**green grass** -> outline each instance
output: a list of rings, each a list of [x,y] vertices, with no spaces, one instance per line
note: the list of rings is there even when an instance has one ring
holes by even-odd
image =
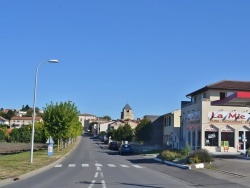
[[[34,163],[30,164],[30,152],[23,152],[23,153],[7,155],[0,157],[0,180],[6,179],[9,178],[14,178],[26,173],[40,168],[50,164],[54,162],[62,157],[66,154],[75,146],[77,142],[74,142],[74,143],[70,145],[65,149],[58,151],[57,152],[57,148],[54,148],[54,151],[53,156],[48,156],[47,153],[47,149],[40,150],[38,151],[34,151],[33,156],[33,162]]]

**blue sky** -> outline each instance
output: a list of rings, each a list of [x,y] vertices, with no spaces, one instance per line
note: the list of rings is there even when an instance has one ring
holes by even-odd
[[[0,48],[1,91],[0,96],[0,108],[20,108],[24,105],[32,106],[35,75],[35,70],[39,63],[51,59],[57,59],[61,62],[57,64],[44,63],[39,69],[37,91],[37,107],[42,108],[52,101],[57,102],[73,101],[81,113],[88,113],[98,116],[110,115],[113,119],[119,119],[123,107],[128,103],[134,111],[136,119],[146,115],[161,115],[180,108],[181,101],[187,100],[186,95],[209,84],[223,80],[235,80],[250,81],[250,1],[212,0],[208,1],[194,0],[187,1],[183,0],[170,1],[166,0],[130,0],[126,1],[108,0],[91,0],[87,1],[81,0],[68,1],[64,0],[22,1],[11,0],[1,1],[0,8],[1,37]]]

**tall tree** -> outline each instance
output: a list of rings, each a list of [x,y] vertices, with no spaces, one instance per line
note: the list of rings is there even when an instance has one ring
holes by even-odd
[[[44,110],[43,121],[44,119],[44,126],[53,139],[61,139],[65,140],[69,138],[79,136],[82,132],[82,128],[81,124],[78,119],[78,111],[76,106],[75,105],[68,102],[62,102],[54,104],[51,102],[52,103],[48,105],[47,104],[45,109]]]
[[[142,143],[149,142],[151,140],[153,132],[153,126],[150,120],[146,119],[142,119],[135,129],[135,139],[140,142]]]

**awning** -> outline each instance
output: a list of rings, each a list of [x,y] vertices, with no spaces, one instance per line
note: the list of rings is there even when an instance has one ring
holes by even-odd
[[[213,101],[211,103],[211,105],[217,106],[215,105],[222,106],[237,106],[248,107],[246,106],[250,107],[250,92],[237,92],[221,100]]]

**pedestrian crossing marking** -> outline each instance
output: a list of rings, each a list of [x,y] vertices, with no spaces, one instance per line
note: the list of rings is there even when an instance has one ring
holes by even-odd
[[[138,165],[131,165],[134,166],[136,168],[144,168]]]
[[[125,165],[120,165],[120,166],[125,168],[129,168],[129,166]]]
[[[99,167],[101,167],[104,165],[97,163],[95,165],[98,169],[98,170],[102,169]],[[90,167],[90,165],[88,164],[81,164],[81,165],[83,168]],[[112,164],[107,164],[107,166],[113,168],[117,167],[116,165]],[[126,168],[130,168],[130,166],[128,165],[118,165],[121,167]],[[63,166],[63,164],[59,164],[55,165],[55,168],[59,168]],[[136,165],[131,165],[132,167],[139,168],[143,168],[142,166]],[[68,164],[68,167],[76,167],[76,164]]]
[[[75,167],[75,164],[69,164],[68,167]]]
[[[98,167],[102,167],[102,164],[100,164],[96,163],[95,166]]]
[[[113,164],[106,164],[110,167],[117,167]]]

